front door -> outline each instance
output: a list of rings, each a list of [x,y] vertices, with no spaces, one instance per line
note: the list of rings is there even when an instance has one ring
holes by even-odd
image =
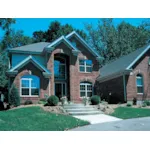
[[[55,83],[55,95],[60,98],[63,96],[66,96],[66,83]]]

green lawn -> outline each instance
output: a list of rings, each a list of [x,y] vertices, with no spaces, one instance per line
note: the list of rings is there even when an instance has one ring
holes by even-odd
[[[150,109],[141,108],[137,108],[125,107],[119,107],[115,109],[115,110],[111,115],[119,118],[126,119],[135,118],[142,117],[146,117],[150,116]]]
[[[42,108],[38,107],[25,107],[27,108],[23,108],[6,111],[0,111],[0,130],[3,131],[62,131],[73,128],[79,126],[81,126],[89,124],[89,122],[80,120],[70,116],[58,114],[56,114],[44,111]]]

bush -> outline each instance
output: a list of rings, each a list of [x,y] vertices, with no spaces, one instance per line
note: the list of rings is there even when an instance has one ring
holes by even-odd
[[[150,106],[150,101],[146,100],[146,101],[143,102],[148,106]]]
[[[30,100],[26,100],[28,101],[25,101],[24,105],[30,105],[34,103]]]
[[[133,105],[136,105],[137,103],[137,99],[135,98],[133,98]]]
[[[15,106],[16,107],[20,105],[20,97],[18,91],[18,90],[15,85],[12,85],[12,88],[10,90],[10,95],[9,104]]]
[[[96,95],[95,95],[91,97],[91,103],[92,105],[96,105],[100,103],[101,99],[100,96]]]
[[[53,95],[49,97],[47,101],[48,103],[48,105],[53,106],[57,106],[59,101],[59,98],[57,96]]]
[[[47,102],[48,101],[44,98],[40,99],[38,102],[38,104],[43,104],[44,106]]]
[[[148,104],[144,103],[143,102],[142,107],[146,107],[147,105]]]
[[[132,105],[129,101],[126,106],[129,107],[133,106]]]

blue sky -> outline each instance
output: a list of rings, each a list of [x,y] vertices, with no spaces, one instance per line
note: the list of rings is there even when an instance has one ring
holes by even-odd
[[[63,24],[67,24],[65,23],[71,24],[74,28],[79,29],[83,29],[84,31],[84,23],[93,23],[91,24],[96,25],[98,20],[98,18],[16,18],[16,24],[12,25],[12,29],[13,28],[16,30],[23,30],[25,35],[30,36],[32,36],[32,33],[35,31],[39,30],[43,30],[43,31],[47,30],[50,23],[51,22],[56,20],[61,22]],[[141,18],[117,18],[113,20],[116,25],[119,23],[124,20],[125,21],[131,23],[131,24],[136,26],[140,24],[141,23],[143,19]],[[3,35],[1,31],[0,32],[0,38]]]

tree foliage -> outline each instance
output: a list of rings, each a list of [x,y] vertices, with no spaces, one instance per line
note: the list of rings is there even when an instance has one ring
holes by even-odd
[[[85,39],[86,37],[86,33],[82,30],[78,30],[73,28],[72,25],[67,24],[63,25],[59,22],[57,21],[53,21],[55,22],[51,22],[48,28],[45,32],[40,30],[41,31],[35,31],[33,34],[34,42],[43,42],[41,41],[51,42],[63,35],[65,36],[66,35],[75,30],[78,34]]]
[[[2,47],[3,49],[16,47],[25,45],[33,43],[33,39],[29,37],[24,35],[22,30],[14,31],[16,30],[10,30],[12,31],[8,34],[10,35],[4,35],[2,42]]]
[[[126,55],[130,53],[138,48],[143,46],[149,41],[150,33],[150,24],[147,22],[142,24],[138,26],[137,27],[125,22],[121,22],[119,25],[115,26],[113,22],[113,19],[100,19],[97,24],[96,28],[91,24],[86,24],[85,26],[88,33],[88,42],[95,50],[99,52],[100,55],[104,57],[104,64],[105,64],[124,55]]]
[[[0,87],[4,87],[2,88],[6,87],[6,85],[8,81],[6,74],[6,72],[8,69],[8,64],[9,62],[8,57],[6,52],[4,51],[5,52],[1,52],[0,55]]]

